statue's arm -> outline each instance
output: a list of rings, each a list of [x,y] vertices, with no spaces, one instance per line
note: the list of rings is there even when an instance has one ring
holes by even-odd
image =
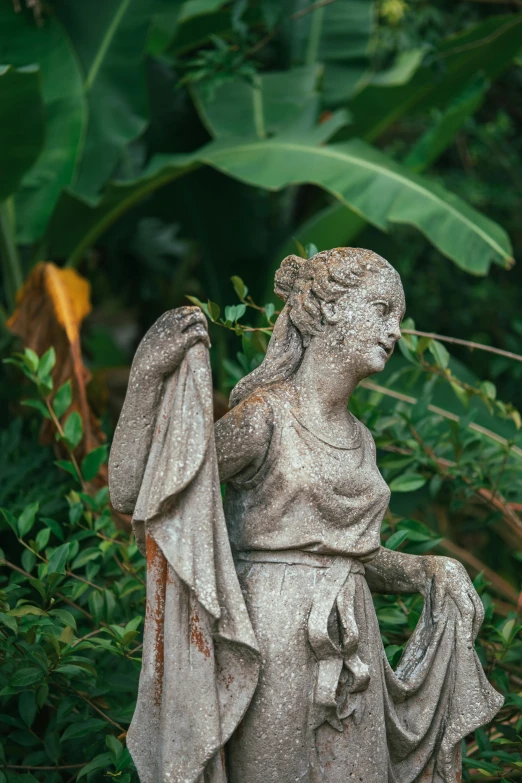
[[[250,466],[253,472],[262,463],[270,443],[273,427],[273,413],[270,405],[260,396],[254,394],[242,402],[215,423],[215,436],[220,482],[226,482],[242,470]]]
[[[146,372],[139,366],[133,363],[125,400],[115,432],[109,459],[109,482],[111,502],[116,510],[126,514],[132,514],[137,500],[151,444],[154,424],[161,394],[162,380]]]
[[[381,546],[375,556],[365,565],[368,584],[373,592],[386,594],[391,593],[405,594],[410,593],[423,593],[429,580],[427,560],[431,559],[425,556],[419,556],[393,551]]]
[[[436,618],[443,612],[446,598],[451,598],[459,610],[463,623],[469,626],[470,634],[474,639],[484,618],[483,605],[463,565],[450,557],[428,555],[418,556],[389,550],[381,546],[376,556],[365,565],[367,582],[371,590],[378,593],[421,593],[425,598],[430,597],[432,606],[432,614]]]
[[[149,330],[138,347],[132,366],[125,401],[115,432],[109,460],[109,482],[111,501],[115,509],[123,513],[132,514],[137,500],[152,440],[154,423],[160,402],[164,377],[174,371],[189,348],[197,342],[202,341],[208,345],[208,336],[205,317],[198,307],[183,307],[165,313]]]
[[[398,594],[419,593],[431,600],[432,612],[435,617],[442,611],[447,597],[451,598],[457,606],[463,619],[467,621],[474,639],[482,622],[484,615],[483,605],[463,565],[450,557],[427,555],[415,555],[394,551],[381,546],[375,555],[365,565],[367,582],[373,592],[385,594]],[[369,430],[364,428],[375,455],[375,444]]]

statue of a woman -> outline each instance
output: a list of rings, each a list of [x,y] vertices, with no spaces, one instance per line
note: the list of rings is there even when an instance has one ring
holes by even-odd
[[[399,275],[385,260],[369,250],[338,248],[304,260],[295,256],[286,257],[276,275],[275,292],[286,304],[277,321],[263,364],[237,384],[231,395],[231,409],[214,427],[220,481],[226,483],[224,509],[232,553],[259,657],[253,684],[226,745],[220,777],[208,767],[190,782],[226,780],[233,783],[456,783],[460,780],[460,742],[467,733],[492,719],[503,701],[488,683],[472,646],[483,618],[483,607],[463,566],[447,557],[409,555],[380,547],[380,526],[391,494],[377,467],[374,441],[368,429],[348,411],[349,397],[361,380],[383,369],[398,340],[406,303]],[[178,366],[192,344],[209,340],[201,313],[191,307],[166,314],[142,342],[133,366],[129,390],[111,454],[111,494],[114,505],[124,512],[134,511],[159,415],[162,380]],[[423,594],[425,610],[395,672],[385,657],[370,592]],[[141,780],[176,783],[189,779],[160,771],[149,777],[140,771]]]

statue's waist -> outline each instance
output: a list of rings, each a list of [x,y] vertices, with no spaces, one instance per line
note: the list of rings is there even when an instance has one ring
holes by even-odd
[[[260,550],[240,551],[235,553],[235,560],[238,562],[267,563],[281,563],[291,565],[301,565],[310,566],[316,568],[330,568],[340,561],[350,565],[350,571],[354,574],[365,574],[365,569],[362,560],[354,556],[325,554],[302,550],[292,549],[284,549],[280,550]],[[364,560],[369,560],[371,556],[365,556]]]
[[[355,608],[356,594],[360,592],[361,585],[354,577],[365,574],[364,565],[357,557],[323,554],[301,550],[286,549],[282,550],[254,550],[236,553],[236,562],[290,564],[325,569],[325,574],[317,581],[307,620],[307,637],[317,661],[316,680],[314,690],[314,702],[321,716],[319,724],[327,719],[338,731],[343,731],[342,718],[348,715],[345,709],[346,697],[340,698],[343,666],[351,673],[348,689],[352,693],[365,690],[368,686],[370,675],[368,665],[359,658],[358,651],[359,632]],[[330,618],[335,607],[338,620],[338,639],[330,636]]]

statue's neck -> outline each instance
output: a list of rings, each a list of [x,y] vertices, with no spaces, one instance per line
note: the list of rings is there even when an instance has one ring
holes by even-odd
[[[346,417],[346,412],[350,397],[360,379],[356,375],[352,367],[348,364],[337,364],[333,358],[326,355],[321,349],[320,341],[313,341],[306,351],[300,366],[293,378],[293,382],[299,397],[299,406],[304,415],[309,415],[323,422],[344,421]]]

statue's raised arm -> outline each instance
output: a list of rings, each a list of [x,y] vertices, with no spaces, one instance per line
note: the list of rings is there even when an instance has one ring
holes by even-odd
[[[276,275],[275,293],[285,302],[261,365],[240,381],[231,394],[231,410],[212,428],[211,383],[206,336],[201,318],[188,308],[168,314],[169,334],[158,321],[139,348],[111,457],[111,494],[116,507],[133,513],[139,541],[146,541],[148,572],[144,658],[137,709],[129,733],[129,746],[143,783],[394,783],[457,783],[461,778],[460,742],[470,731],[491,720],[503,701],[487,680],[472,646],[483,618],[482,604],[464,568],[451,558],[396,553],[380,547],[380,528],[391,494],[377,467],[375,445],[369,430],[348,411],[349,397],[360,381],[384,368],[399,337],[406,304],[399,275],[384,259],[369,250],[337,248],[306,259],[286,257]],[[425,608],[395,671],[388,665],[370,592],[422,593]],[[218,473],[226,488],[223,512]]]
[[[109,467],[111,502],[115,509],[123,513],[132,514],[137,500],[153,435],[153,429],[162,395],[164,379],[175,371],[190,347],[200,341],[209,346],[209,341],[205,316],[199,307],[188,306],[166,312],[149,330],[141,342],[133,360],[125,401],[115,432],[111,449]]]

